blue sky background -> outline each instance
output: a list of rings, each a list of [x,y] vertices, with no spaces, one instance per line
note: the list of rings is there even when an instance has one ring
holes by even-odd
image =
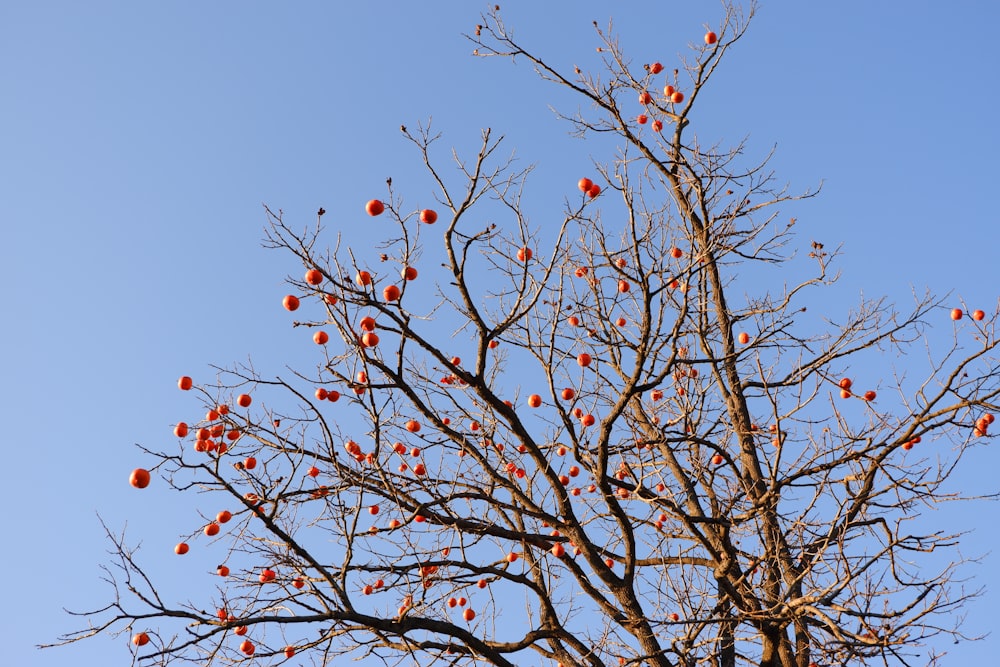
[[[302,271],[292,257],[261,249],[264,202],[305,226],[321,205],[349,243],[371,243],[362,202],[384,194],[384,179],[391,175],[413,201],[428,190],[415,153],[397,131],[432,117],[442,149],[474,150],[482,126],[504,134],[525,163],[538,164],[528,197],[537,225],[558,209],[578,177],[591,171],[592,146],[569,137],[547,105],[573,110],[578,103],[537,80],[525,63],[475,59],[461,32],[471,32],[486,4],[453,1],[428,3],[58,2],[4,3],[0,10],[0,145],[2,340],[0,397],[6,419],[3,485],[8,500],[6,547],[0,556],[6,576],[1,637],[10,665],[128,664],[127,638],[102,639],[40,652],[33,647],[77,626],[61,609],[101,605],[109,592],[98,581],[108,546],[97,516],[143,543],[143,557],[185,597],[196,578],[170,549],[196,523],[201,497],[183,497],[155,486],[140,495],[126,484],[129,470],[145,462],[132,443],[171,444],[171,425],[197,411],[191,397],[176,390],[177,376],[211,379],[211,366],[252,359],[264,374],[313,361],[279,306],[285,276]],[[692,121],[702,139],[733,142],[749,134],[749,151],[761,154],[776,143],[775,176],[796,191],[824,183],[821,196],[791,210],[802,222],[801,239],[843,246],[842,281],[815,305],[834,320],[864,296],[884,295],[904,305],[925,288],[993,313],[997,305],[996,124],[995,54],[987,30],[1000,20],[999,7],[987,2],[819,3],[776,0],[763,4],[749,32],[723,65]],[[660,60],[668,67],[723,14],[715,2],[610,3],[503,1],[504,15],[521,40],[560,65],[597,66],[592,19],[604,26],[610,16],[636,63]],[[950,525],[978,529],[962,549],[970,557],[996,549],[994,505],[964,506],[941,511]],[[970,634],[994,631],[1000,584],[995,553],[967,573],[991,591],[968,608]],[[993,446],[976,451],[956,477],[956,486],[972,493],[995,491],[999,458]],[[992,664],[1000,646],[997,637],[953,647],[949,664]],[[954,329],[944,310],[931,337],[946,343]]]

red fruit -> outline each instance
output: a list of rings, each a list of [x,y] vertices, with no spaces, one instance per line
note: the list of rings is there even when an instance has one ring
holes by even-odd
[[[498,341],[494,339],[489,341],[488,346],[490,349],[494,349],[499,346],[499,341]]]
[[[471,622],[475,618],[476,614],[471,608],[464,609],[463,616],[464,620]]]
[[[325,345],[329,340],[329,335],[324,331],[321,330],[314,333],[313,339],[316,344],[321,345]]]
[[[410,419],[412,420],[407,421],[405,425],[406,430],[412,433],[418,433],[421,429],[421,425],[418,421]]]
[[[578,182],[578,187],[582,192],[586,192],[592,187],[593,183],[590,178],[581,178]]]
[[[421,210],[420,217],[420,221],[427,224],[432,224],[436,221],[438,217],[437,213],[433,210],[429,209]]]
[[[850,378],[843,378],[839,383],[839,387],[842,389],[847,390],[851,389],[853,383]]]
[[[400,288],[394,285],[389,285],[383,289],[383,296],[386,301],[391,302],[398,300],[400,298],[401,292]]]
[[[225,565],[219,565],[217,569],[217,575],[223,577],[229,576],[230,572],[230,568]]]
[[[671,621],[678,621],[680,617],[677,613],[670,613],[669,617]]]
[[[295,655],[296,649],[292,646],[286,646],[285,651],[284,649],[284,654],[286,658],[291,658]]]
[[[876,392],[874,391],[866,391],[863,397],[866,401],[870,401],[875,400],[876,396]]]
[[[315,466],[311,466],[307,472],[308,475],[314,478],[318,476],[320,474],[320,470]]]
[[[592,356],[586,353],[580,353],[577,358],[577,362],[581,367],[585,367],[589,366],[592,361]]]
[[[628,281],[623,279],[618,281],[618,291],[621,293],[626,293],[630,291],[630,285]]]
[[[585,427],[593,426],[596,421],[594,416],[590,414],[586,414],[581,417],[581,424]]]
[[[684,94],[679,91],[675,91],[671,96],[670,99],[672,103],[677,104],[681,103],[684,99]]]
[[[371,216],[378,216],[384,212],[384,204],[380,200],[374,199],[367,202],[366,207],[366,212]]]
[[[541,395],[533,394],[528,397],[527,403],[528,402],[529,407],[536,408],[541,406],[542,400]]]
[[[574,316],[571,316],[567,318],[567,323],[571,326],[575,327],[580,325],[580,321],[578,317]]]
[[[586,193],[589,198],[594,198],[599,195],[601,191],[601,187],[595,183],[588,189]]]
[[[670,252],[671,257],[678,259],[682,257],[684,253],[680,248],[676,247],[671,247]]]
[[[216,519],[218,523],[227,523],[232,518],[232,514],[227,510],[223,510],[218,513]]]
[[[242,394],[237,397],[237,404],[240,406],[245,408],[250,406],[252,402],[251,396],[246,394]]]
[[[748,333],[742,331],[738,336],[738,342],[744,345],[748,343],[750,338]]]
[[[300,304],[300,300],[296,296],[292,295],[288,295],[283,298],[283,305],[286,310],[290,311],[294,311],[298,309]]]
[[[652,128],[654,132],[661,132],[663,127],[663,125],[662,121],[658,120],[654,120],[652,124]]]
[[[985,312],[981,310],[974,310],[971,316],[974,320],[979,321],[983,320],[985,316]]]
[[[355,281],[358,285],[362,287],[370,285],[372,282],[372,277],[369,271],[360,270],[356,275]]]
[[[645,114],[640,114],[636,119],[638,124],[643,125],[641,124],[645,124],[648,122],[648,118]]]
[[[133,487],[141,489],[147,487],[150,481],[150,474],[146,469],[138,468],[133,470],[129,478],[130,483]]]
[[[575,391],[571,388],[566,388],[562,390],[561,395],[564,400],[572,400],[575,396]]]
[[[179,389],[184,390],[189,390],[192,388],[193,384],[192,378],[186,376],[182,376],[178,381],[178,385]]]
[[[418,463],[413,467],[413,471],[416,476],[422,476],[426,473],[426,469],[424,463]]]
[[[369,316],[361,318],[359,325],[361,330],[370,332],[375,330],[376,325],[375,319]]]
[[[375,347],[379,344],[380,340],[377,334],[370,332],[362,334],[361,341],[364,347]]]
[[[302,577],[298,577],[292,581],[293,587],[297,589],[301,589],[305,587],[305,582]]]
[[[551,553],[555,556],[560,558],[565,555],[565,550],[564,546],[560,543],[556,543],[551,549]]]
[[[377,515],[379,512],[379,506],[377,505],[372,505],[369,509],[369,513],[372,515]]]
[[[244,640],[240,645],[240,651],[247,655],[251,655],[255,652],[255,648],[252,642],[248,640]]]
[[[846,389],[842,389],[840,393],[841,397],[842,398],[847,399],[851,397],[852,395],[850,391]]]
[[[704,35],[704,40],[707,45],[711,45],[717,42],[717,36],[715,32],[709,31]]]
[[[652,100],[651,96],[648,92],[644,92],[640,93],[639,100],[640,104],[647,105],[651,104]],[[586,191],[583,187],[582,190]]]
[[[650,396],[651,400],[655,402],[660,400],[664,397],[663,391],[658,389],[651,390]]]
[[[575,277],[581,278],[588,274],[590,268],[583,266],[585,267],[579,267],[575,269]]]
[[[416,279],[418,274],[417,270],[413,267],[408,266],[404,268],[401,272],[401,276],[406,280],[410,281]]]
[[[175,553],[178,555],[183,555],[189,552],[189,547],[186,543],[182,542],[175,545]]]
[[[242,625],[234,628],[233,632],[238,636],[245,636],[248,631],[248,626]]]
[[[220,526],[216,523],[213,522],[206,525],[203,531],[205,535],[210,537],[214,536],[218,534],[220,530]]]
[[[956,321],[962,319],[963,315],[963,310],[956,308],[951,311],[951,319],[956,320]]]
[[[309,269],[305,274],[304,278],[305,282],[311,285],[319,285],[323,280],[323,275],[319,270],[315,269]]]
[[[671,85],[666,85],[663,90],[665,98],[670,98],[675,91],[675,88]]]
[[[522,247],[517,252],[517,259],[522,262],[526,262],[532,258],[533,254],[532,250],[526,247]]]
[[[650,71],[653,75],[660,73],[663,69],[663,65],[658,62],[654,62],[650,67]]]
[[[724,459],[721,454],[716,454],[712,457],[711,461],[713,465],[719,465],[723,463]]]
[[[326,397],[329,402],[337,402],[340,397],[340,392],[333,390],[327,391],[327,397]]]
[[[247,457],[243,463],[245,469],[251,470],[255,468],[257,463],[256,459],[253,457]]]

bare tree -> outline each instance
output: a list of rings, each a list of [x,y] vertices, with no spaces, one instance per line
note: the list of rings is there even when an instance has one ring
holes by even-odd
[[[363,655],[369,664],[613,665],[806,667],[812,665],[935,664],[944,638],[960,637],[961,606],[975,594],[959,580],[958,535],[920,518],[921,509],[955,497],[943,486],[966,451],[986,437],[999,389],[994,312],[960,320],[950,349],[906,357],[896,378],[878,394],[862,385],[866,368],[924,349],[926,326],[949,317],[941,299],[919,294],[908,310],[874,299],[832,321],[813,317],[805,307],[820,303],[836,254],[818,241],[803,242],[778,206],[815,193],[790,194],[740,146],[702,145],[693,113],[702,91],[753,15],[729,5],[725,22],[676,70],[631,64],[613,34],[597,27],[605,69],[599,74],[559,71],[515,41],[496,9],[470,34],[478,55],[528,60],[541,77],[583,98],[585,111],[564,117],[581,137],[615,137],[618,149],[568,196],[562,222],[543,231],[530,227],[521,201],[531,173],[507,157],[502,138],[486,129],[477,154],[440,165],[430,128],[402,129],[436,185],[440,211],[411,211],[393,185],[368,211],[392,222],[391,233],[371,248],[322,247],[322,208],[314,229],[302,231],[269,208],[266,245],[293,254],[308,271],[285,302],[320,344],[318,367],[287,378],[264,378],[248,365],[221,370],[217,384],[196,386],[209,416],[181,429],[174,451],[146,451],[155,472],[181,493],[208,492],[233,516],[208,517],[189,541],[219,553],[221,575],[215,596],[177,603],[147,575],[125,536],[110,533],[118,559],[106,571],[115,595],[109,605],[85,615],[91,626],[61,638],[63,644],[101,633],[135,634],[140,662],[217,664],[301,655],[319,665]],[[812,274],[786,285],[791,259],[799,250],[812,258]],[[471,359],[452,355],[456,341],[475,350]]]

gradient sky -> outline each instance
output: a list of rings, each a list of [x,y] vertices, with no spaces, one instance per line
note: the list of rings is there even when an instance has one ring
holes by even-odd
[[[386,176],[425,187],[416,156],[397,129],[432,118],[442,149],[474,150],[482,126],[503,134],[525,163],[537,163],[528,202],[558,212],[570,182],[591,171],[589,144],[571,138],[547,107],[568,102],[564,93],[538,81],[526,63],[475,59],[461,33],[472,31],[485,4],[470,2],[62,2],[41,0],[0,6],[0,188],[4,237],[0,243],[0,285],[7,314],[0,329],[7,460],[1,475],[9,499],[2,636],[9,665],[129,664],[127,638],[97,640],[39,652],[34,647],[78,626],[62,609],[101,605],[109,590],[99,582],[108,544],[99,520],[143,543],[143,556],[184,594],[187,573],[169,549],[190,528],[196,500],[158,489],[140,494],[126,484],[129,471],[144,461],[134,444],[171,443],[170,425],[191,413],[192,398],[175,390],[178,375],[212,379],[211,364],[228,365],[251,358],[266,373],[306,358],[279,307],[285,275],[301,273],[295,258],[261,248],[264,202],[305,226],[324,205],[349,242],[364,243],[363,200],[383,195]],[[904,305],[926,289],[993,313],[997,306],[995,161],[1000,149],[996,124],[996,53],[987,36],[1000,18],[995,2],[766,1],[694,114],[699,136],[730,142],[749,136],[748,151],[778,150],[772,163],[777,179],[797,191],[824,183],[821,196],[795,208],[803,237],[842,247],[842,281],[816,305],[835,320],[863,296],[884,295]],[[503,2],[504,15],[521,40],[560,65],[596,66],[592,19],[605,26],[612,12],[623,43],[637,63],[659,60],[668,66],[723,15],[720,3],[521,2]],[[967,557],[988,553],[997,546],[995,506],[983,504],[941,510],[950,525],[977,530],[962,548]],[[996,554],[965,572],[989,592],[967,608],[969,633],[990,632],[1000,596]],[[992,445],[975,452],[956,476],[955,486],[969,492],[993,492],[1000,457]],[[994,664],[1000,640],[953,645],[949,665]],[[954,329],[944,310],[933,335],[946,341]]]

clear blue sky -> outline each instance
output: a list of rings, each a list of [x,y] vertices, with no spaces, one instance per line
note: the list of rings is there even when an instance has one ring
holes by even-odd
[[[285,275],[301,273],[293,258],[260,248],[264,202],[306,225],[319,205],[329,209],[350,241],[363,242],[359,201],[384,193],[384,178],[404,179],[417,163],[397,128],[429,118],[445,134],[440,147],[474,148],[481,126],[505,133],[524,161],[539,164],[530,197],[557,211],[569,181],[590,170],[588,145],[571,139],[546,106],[566,97],[538,82],[526,64],[474,59],[460,33],[471,31],[485,2],[98,2],[7,2],[0,9],[0,146],[2,338],[6,519],[3,643],[8,664],[44,666],[128,664],[126,637],[39,652],[34,646],[76,626],[61,607],[79,609],[104,603],[108,590],[98,582],[108,546],[97,516],[143,543],[143,556],[186,596],[187,572],[169,550],[207,508],[159,488],[140,495],[127,485],[128,472],[144,461],[133,443],[169,444],[171,424],[191,414],[192,400],[174,388],[178,375],[211,378],[210,365],[253,359],[266,373],[303,360],[279,307]],[[806,236],[844,249],[843,280],[819,306],[834,318],[864,296],[884,295],[903,303],[926,287],[992,312],[997,304],[996,129],[995,51],[989,36],[1000,12],[992,2],[765,1],[749,33],[726,62],[696,118],[700,136],[734,141],[748,134],[753,152],[776,146],[775,176],[798,190],[824,182],[822,196],[795,210]],[[592,19],[605,24],[610,15],[635,61],[670,63],[722,15],[719,3],[522,2],[503,2],[505,18],[523,40],[559,64],[595,64]],[[970,633],[988,632],[1000,600],[997,554],[966,573],[992,590],[968,609]],[[993,492],[1000,457],[992,447],[976,452],[955,482],[967,491]],[[949,664],[994,664],[1000,640],[954,646]],[[949,512],[948,522],[972,529],[996,508],[980,504]],[[983,554],[997,547],[994,519],[968,539],[965,555]],[[941,335],[950,336],[951,323],[942,315]]]

